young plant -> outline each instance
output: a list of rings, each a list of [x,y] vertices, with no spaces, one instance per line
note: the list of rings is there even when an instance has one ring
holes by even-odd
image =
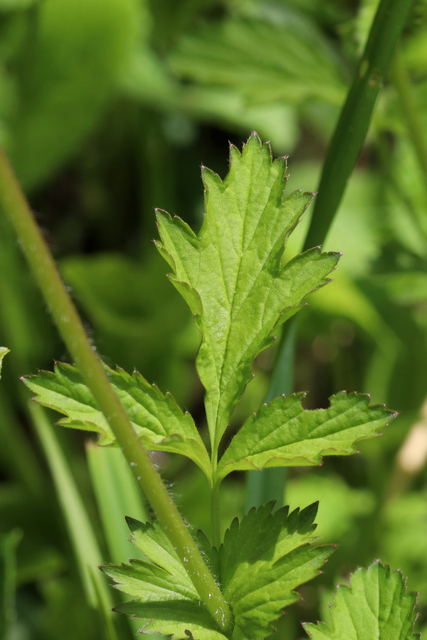
[[[224,181],[207,169],[202,169],[206,190],[206,217],[197,237],[182,220],[157,212],[161,241],[156,245],[173,270],[170,279],[189,305],[202,338],[196,366],[206,391],[205,402],[211,447],[208,452],[190,415],[181,411],[170,394],[164,395],[135,371],[132,375],[100,365],[85,338],[74,310],[58,279],[52,259],[41,239],[7,165],[0,166],[0,187],[9,195],[4,201],[60,330],[80,368],[58,362],[54,373],[42,372],[25,380],[39,403],[64,413],[63,425],[101,433],[101,444],[120,444],[159,519],[144,523],[128,519],[133,541],[146,558],[119,565],[107,565],[103,569],[132,600],[115,608],[140,618],[144,631],[197,640],[254,640],[267,637],[284,607],[299,599],[296,588],[317,575],[333,549],[313,544],[317,503],[290,513],[286,507],[273,512],[273,502],[249,511],[240,521],[236,518],[222,538],[219,523],[219,486],[227,474],[236,470],[321,464],[322,456],[354,454],[357,440],[374,436],[395,414],[381,406],[369,406],[369,395],[338,393],[327,410],[307,411],[302,408],[303,393],[278,397],[246,420],[220,458],[220,445],[235,407],[252,376],[251,365],[257,354],[271,344],[278,327],[300,309],[307,294],[330,281],[326,278],[335,268],[340,255],[313,248],[287,262],[283,259],[286,240],[313,196],[296,192],[284,199],[286,160],[272,161],[270,149],[253,134],[241,152],[231,146],[230,171]],[[415,596],[407,594],[402,577],[377,563],[353,576],[351,588],[339,590],[332,613],[332,630],[322,624],[305,627],[312,638],[333,638],[407,640],[417,637],[413,633]],[[201,532],[190,536],[140,443],[147,448],[186,455],[204,471],[210,485],[212,530],[210,540]],[[7,349],[0,349],[0,369]]]
[[[317,575],[333,549],[313,544],[317,503],[290,513],[286,507],[273,512],[273,502],[249,511],[240,521],[236,518],[222,538],[220,528],[219,485],[230,472],[281,466],[318,465],[324,455],[348,455],[356,452],[355,442],[373,436],[396,414],[380,405],[370,406],[369,395],[341,392],[330,399],[330,408],[312,411],[302,408],[303,393],[277,397],[245,421],[220,458],[218,453],[233,411],[253,375],[250,368],[255,357],[272,343],[280,326],[301,308],[307,295],[329,282],[328,276],[336,267],[340,254],[322,252],[317,246],[286,262],[284,255],[285,243],[313,196],[296,191],[284,199],[286,159],[272,161],[270,149],[253,133],[241,154],[233,145],[230,149],[230,170],[224,181],[203,167],[206,215],[198,236],[179,218],[157,211],[160,240],[155,244],[172,269],[170,280],[189,305],[202,339],[195,366],[206,391],[205,402],[211,449],[206,449],[191,415],[182,412],[169,393],[164,395],[137,372],[131,374],[102,365],[136,432],[145,448],[185,455],[201,468],[209,483],[211,498],[211,540],[202,531],[195,534],[196,543],[233,616],[226,621],[216,620],[186,566],[189,561],[172,542],[170,532],[155,520],[145,523],[128,519],[133,542],[147,558],[120,565],[107,565],[102,569],[132,600],[115,608],[140,618],[144,631],[197,640],[253,640],[267,637],[283,608],[300,598],[295,589]],[[414,597],[406,594],[402,578],[377,563],[353,576],[351,590],[339,590],[333,613],[333,631],[323,625],[305,627],[312,638],[412,638]],[[77,367],[57,362],[54,373],[42,372],[25,380],[39,403],[63,413],[62,425],[101,433],[100,444],[113,445],[117,438]]]

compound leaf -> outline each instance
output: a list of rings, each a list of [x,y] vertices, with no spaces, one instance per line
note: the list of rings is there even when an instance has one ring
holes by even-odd
[[[200,640],[260,640],[272,632],[271,624],[281,613],[283,608],[299,599],[295,589],[316,576],[331,552],[331,547],[313,547],[315,525],[313,521],[317,511],[317,502],[301,511],[297,509],[290,514],[288,507],[272,512],[275,503],[271,502],[257,509],[253,509],[239,522],[237,518],[232,522],[219,551],[211,547],[203,533],[199,532],[197,541],[234,615],[234,628],[227,637],[216,629],[215,624],[200,600],[175,550],[157,523],[144,524],[128,519],[132,534],[132,541],[148,560],[131,560],[128,564],[103,566],[103,571],[116,582],[118,588],[135,599],[119,605],[115,611],[132,614],[143,621],[143,631],[170,634],[177,640],[190,637]]]
[[[254,133],[241,152],[230,146],[230,170],[224,181],[204,167],[203,178],[206,188],[205,200],[206,214],[198,236],[181,220],[158,211],[158,223],[161,240],[157,246],[174,271],[172,282],[184,297],[195,316],[195,322],[202,335],[202,342],[197,359],[197,369],[206,391],[205,403],[212,447],[215,453],[234,408],[251,376],[251,362],[257,354],[271,344],[276,327],[294,314],[307,294],[329,281],[326,277],[335,267],[339,257],[337,253],[322,253],[317,247],[298,256],[286,264],[283,259],[286,237],[293,229],[312,198],[312,194],[296,192],[284,199],[286,159],[280,158],[273,163],[269,146],[263,144]]]
[[[300,599],[295,589],[317,575],[332,551],[331,547],[316,547],[311,545],[314,539],[313,533],[316,526],[313,522],[317,512],[317,502],[301,511],[297,509],[290,513],[288,506],[271,513],[275,503],[271,502],[257,509],[253,508],[240,522],[236,518],[225,535],[224,542],[220,550],[220,579],[225,599],[229,602],[235,617],[232,640],[256,640],[267,637],[272,631],[271,623],[280,616],[284,607]]]
[[[263,405],[257,414],[251,416],[234,437],[219,463],[217,473],[217,479],[221,479],[231,472],[238,470],[248,470],[282,466],[301,466],[321,464],[323,455],[346,455],[358,452],[354,443],[360,439],[376,436],[378,429],[386,425],[396,414],[380,405],[369,405],[369,395],[363,394],[340,392],[330,398],[330,407],[326,409],[304,410],[301,403],[306,393],[294,394],[288,397],[280,396],[267,405]]]
[[[305,629],[312,640],[419,640],[420,634],[412,633],[416,617],[414,611],[417,597],[415,593],[407,593],[405,580],[399,571],[391,572],[389,566],[376,561],[367,570],[359,569],[352,575],[350,587],[344,586],[338,586],[334,603],[331,609],[332,628],[321,622],[314,624],[304,624]]]
[[[157,523],[143,523],[127,518],[128,524],[132,532],[131,540],[140,551],[147,557],[147,561],[141,560],[130,560],[129,564],[103,566],[103,571],[114,580],[118,588],[136,599],[119,605],[114,610],[118,612],[132,614],[143,621],[143,630],[147,633],[154,632],[171,635],[176,639],[187,639],[192,636],[198,640],[226,640],[226,636],[219,632],[213,619],[200,601],[198,594],[176,552],[165,534]]]
[[[138,436],[147,449],[165,451],[182,454],[192,459],[209,477],[210,471],[209,457],[192,418],[189,413],[183,413],[169,393],[163,395],[157,387],[148,383],[136,370],[130,375],[121,369],[112,370],[104,365],[111,384],[127,413]],[[38,403],[63,413],[67,417],[60,420],[60,425],[96,432],[102,435],[100,444],[111,444],[116,440],[109,425],[99,408],[91,392],[84,382],[76,367],[62,363],[56,363],[54,373],[42,371],[36,376],[31,376],[24,379],[27,386],[38,395],[35,399]]]

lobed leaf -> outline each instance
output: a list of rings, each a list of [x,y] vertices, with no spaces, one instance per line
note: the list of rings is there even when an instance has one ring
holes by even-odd
[[[224,595],[230,605],[235,616],[235,624],[232,635],[232,640],[256,640],[267,637],[273,630],[271,623],[280,616],[284,607],[300,599],[295,589],[317,575],[332,551],[331,547],[315,547],[310,544],[315,540],[313,533],[316,526],[313,522],[317,512],[317,502],[301,511],[297,509],[290,513],[287,506],[272,513],[273,501],[257,509],[253,508],[239,523],[236,518],[227,532],[220,550],[220,579]]]
[[[144,524],[128,518],[128,524],[132,532],[131,540],[140,551],[147,557],[147,561],[139,560],[131,560],[128,564],[103,566],[103,571],[116,582],[118,588],[136,599],[119,605],[114,610],[118,612],[132,614],[143,621],[143,631],[172,635],[176,640],[193,637],[197,640],[226,640],[226,636],[219,632],[212,617],[200,601],[198,594],[174,548],[157,522]]]
[[[195,316],[195,322],[203,337],[196,363],[199,375],[206,390],[205,402],[212,447],[216,451],[232,412],[251,376],[251,363],[257,354],[271,344],[276,328],[297,311],[306,295],[329,281],[326,277],[336,266],[339,256],[335,253],[321,253],[319,248],[311,249],[285,264],[283,254],[287,237],[312,199],[312,194],[296,192],[284,199],[286,159],[280,158],[273,162],[269,145],[262,145],[257,135],[253,133],[241,153],[234,147],[230,146],[230,170],[224,181],[204,167],[203,178],[206,188],[206,213],[202,227],[197,237],[183,221],[164,212],[158,211],[158,223],[161,240],[157,246],[174,271],[172,282],[185,299]]]
[[[200,531],[197,537],[198,544],[235,617],[234,627],[228,638],[232,640],[260,640],[272,632],[271,624],[281,613],[284,607],[299,599],[295,589],[303,583],[316,576],[331,552],[331,547],[312,547],[314,527],[313,521],[317,511],[317,502],[302,511],[296,510],[290,513],[287,507],[272,513],[274,502],[253,509],[239,522],[236,518],[227,532],[219,551],[210,547],[206,537]],[[177,639],[193,637],[197,640],[223,640],[227,637],[217,630],[212,619],[200,602],[196,591],[170,542],[157,524],[143,524],[133,520],[128,520],[132,533],[132,542],[147,556],[147,561],[133,560],[128,564],[106,566],[102,570],[116,582],[118,588],[133,597],[133,601],[119,605],[115,611],[132,614],[144,621],[143,631],[170,634]]]
[[[257,414],[251,416],[234,437],[219,463],[217,471],[217,480],[224,478],[228,473],[238,470],[248,470],[284,466],[301,466],[321,464],[323,455],[347,455],[357,452],[355,442],[361,439],[376,436],[379,428],[383,427],[396,416],[395,412],[385,409],[383,405],[369,405],[370,395],[341,392],[330,398],[330,407],[326,409],[310,410],[303,409],[302,403],[305,393],[294,394],[288,397],[280,396],[267,405],[263,405]]]
[[[192,418],[189,413],[183,413],[169,393],[163,395],[157,387],[148,383],[136,370],[130,375],[121,369],[113,370],[104,365],[111,384],[127,413],[138,436],[147,449],[178,453],[192,459],[204,472],[209,478],[210,472],[209,457]],[[101,433],[100,444],[114,444],[115,438],[109,425],[99,408],[91,392],[84,382],[76,367],[62,363],[55,363],[54,373],[42,371],[36,376],[26,377],[23,382],[37,395],[35,399],[38,403],[63,413],[66,417],[60,420],[59,425]]]
[[[359,569],[352,575],[350,587],[344,586],[338,586],[334,603],[331,609],[332,629],[322,622],[303,625],[311,640],[415,640],[420,638],[420,634],[413,633],[416,616],[414,612],[417,596],[413,593],[407,593],[405,580],[399,571],[391,572],[389,566],[376,561],[367,570]]]

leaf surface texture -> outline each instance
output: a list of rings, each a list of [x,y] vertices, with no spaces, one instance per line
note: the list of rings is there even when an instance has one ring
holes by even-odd
[[[392,411],[386,410],[383,405],[369,405],[369,395],[341,392],[330,398],[330,407],[326,409],[304,410],[302,406],[303,393],[277,397],[270,404],[262,406],[258,413],[250,417],[234,437],[218,465],[218,478],[222,478],[232,471],[257,469],[281,466],[300,466],[320,464],[324,455],[347,455],[356,452],[355,442],[361,439],[376,436],[378,430],[397,414]]]
[[[271,344],[276,328],[295,313],[307,294],[329,281],[326,276],[335,268],[339,255],[335,253],[322,253],[318,247],[305,252],[286,264],[283,259],[286,238],[311,200],[312,194],[296,192],[284,199],[286,160],[282,158],[272,162],[270,147],[262,144],[254,133],[241,152],[230,146],[230,170],[224,181],[208,169],[203,168],[203,179],[206,189],[205,205],[206,215],[198,236],[179,217],[172,218],[164,212],[158,212],[158,222],[161,239],[157,246],[174,271],[171,280],[186,300],[195,316],[195,322],[203,337],[196,365],[206,392],[205,403],[212,447],[215,452],[234,408],[251,376],[251,363],[258,353]]]
[[[229,637],[233,640],[259,640],[272,633],[271,623],[280,615],[283,608],[299,599],[295,589],[316,576],[331,552],[331,547],[313,547],[315,525],[313,521],[317,511],[317,502],[301,511],[297,509],[290,514],[287,507],[272,513],[273,502],[252,510],[240,521],[236,518],[227,532],[219,551],[210,547],[206,537],[200,531],[197,538],[201,550],[235,616],[235,625]],[[143,620],[144,631],[173,634],[173,638],[186,638],[190,633],[197,639],[222,640],[225,636],[215,628],[175,551],[158,525],[130,520],[133,543],[147,556],[147,561],[133,560],[128,564],[106,566],[103,570],[117,583],[118,587],[135,599],[119,606],[115,610],[135,615]]]
[[[167,393],[163,395],[155,385],[151,385],[136,371],[130,375],[121,369],[113,370],[104,365],[111,384],[127,413],[138,436],[147,449],[165,451],[182,454],[192,459],[208,476],[210,472],[209,456],[190,414],[182,412],[171,395]],[[25,383],[37,395],[35,399],[38,403],[61,412],[67,416],[59,422],[64,426],[93,431],[102,434],[101,444],[110,444],[116,441],[107,420],[101,412],[91,392],[84,382],[76,367],[62,363],[56,363],[54,373],[42,371],[36,376],[26,378]]]
[[[331,609],[332,629],[322,622],[315,624],[308,624],[304,625],[311,640],[416,640],[420,638],[420,634],[412,633],[416,617],[414,611],[416,600],[416,593],[407,593],[405,581],[400,571],[391,572],[389,566],[385,566],[376,560],[367,570],[359,569],[352,575],[350,587],[344,586],[339,586],[335,596],[335,601]]]

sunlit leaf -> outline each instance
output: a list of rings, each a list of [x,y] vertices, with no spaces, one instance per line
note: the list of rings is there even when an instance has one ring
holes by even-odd
[[[335,601],[331,608],[332,626],[328,627],[325,623],[309,624],[304,625],[311,640],[415,640],[420,638],[420,634],[412,633],[416,617],[414,611],[417,596],[413,593],[407,593],[405,581],[401,573],[397,571],[392,573],[389,566],[384,566],[377,560],[367,570],[359,569],[352,575],[350,587],[344,586],[338,586],[335,597]]]
[[[210,471],[208,454],[190,414],[183,413],[169,393],[163,395],[155,385],[151,385],[136,371],[130,375],[120,369],[113,370],[105,366],[106,371],[112,385],[126,411],[139,438],[148,449],[173,452],[188,456],[209,476]],[[108,422],[100,410],[91,392],[84,382],[76,367],[62,363],[56,363],[54,373],[42,371],[36,376],[32,376],[24,379],[27,386],[38,395],[34,398],[41,404],[66,415],[59,423],[64,426],[96,432],[102,435],[101,444],[110,444],[116,441]]]
[[[369,405],[369,395],[341,392],[330,398],[330,405],[329,409],[304,410],[302,400],[306,394],[302,393],[292,395],[288,397],[279,396],[268,405],[263,405],[257,414],[250,417],[234,437],[218,465],[218,479],[233,471],[285,466],[301,466],[321,464],[323,455],[347,455],[357,452],[355,444],[358,440],[378,435],[378,429],[385,426],[396,414],[380,405]]]
[[[327,276],[336,266],[339,256],[335,253],[322,253],[318,247],[305,252],[286,264],[283,258],[286,237],[292,230],[312,198],[312,194],[296,192],[284,199],[286,161],[283,157],[273,162],[269,146],[262,144],[254,133],[241,153],[234,147],[230,147],[230,170],[223,182],[219,176],[204,168],[203,177],[206,188],[206,215],[198,236],[181,220],[162,212],[157,213],[161,239],[158,248],[174,270],[171,280],[190,306],[203,338],[197,360],[198,372],[206,390],[205,402],[212,447],[216,451],[232,412],[251,376],[251,364],[256,355],[272,343],[275,329],[297,311],[305,297],[316,288],[328,282]]]
[[[240,522],[236,518],[227,532],[219,552],[210,546],[206,537],[200,531],[197,537],[199,547],[231,608],[235,618],[233,629],[228,636],[220,633],[198,596],[175,550],[157,523],[140,523],[134,520],[128,520],[132,533],[132,541],[148,560],[132,560],[127,564],[105,566],[103,571],[116,582],[117,587],[135,599],[115,607],[116,611],[132,614],[142,620],[143,631],[172,634],[175,639],[192,637],[196,640],[222,640],[227,637],[233,640],[261,640],[273,630],[271,624],[281,613],[283,608],[301,598],[294,589],[316,576],[331,552],[331,547],[313,547],[314,518],[317,511],[317,502],[301,511],[284,508],[272,513],[273,502],[257,509],[252,509]]]

